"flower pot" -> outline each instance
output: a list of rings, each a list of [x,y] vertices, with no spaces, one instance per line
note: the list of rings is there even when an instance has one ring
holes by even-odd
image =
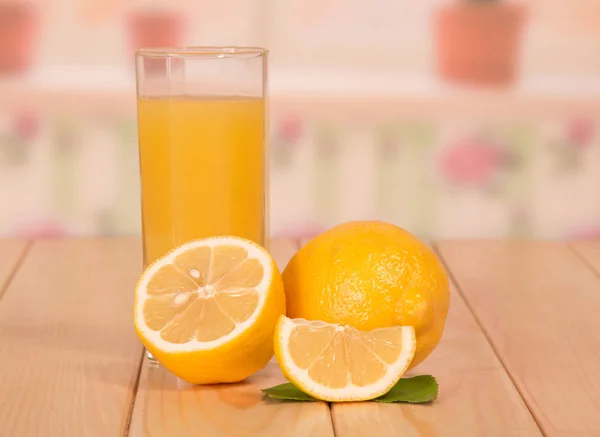
[[[436,38],[439,74],[445,79],[455,82],[479,85],[508,85],[514,82],[517,76],[522,31],[525,15],[524,10],[520,5],[501,1],[484,1],[462,0],[455,3],[445,4],[436,13]]]
[[[138,11],[131,14],[128,18],[127,24],[129,37],[129,46],[132,53],[142,48],[161,47],[172,47],[181,46],[184,36],[185,19],[180,13],[173,11],[155,10],[157,11],[148,10],[150,11]],[[156,63],[156,68],[161,68],[162,64],[160,61]],[[146,69],[152,69],[153,65],[146,65]],[[151,64],[153,59],[145,61]]]
[[[10,2],[0,2],[0,74],[14,74],[26,72],[31,66],[33,62],[33,55],[36,39],[38,27],[37,14],[34,8],[28,4],[15,1]]]

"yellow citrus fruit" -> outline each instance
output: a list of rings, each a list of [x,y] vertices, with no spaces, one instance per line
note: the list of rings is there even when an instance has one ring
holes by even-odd
[[[303,319],[290,319],[282,315],[277,325],[275,336],[275,354],[282,370],[286,377],[305,392],[318,399],[334,402],[370,400],[382,395],[391,389],[407,370],[416,350],[415,332],[413,327],[400,327],[382,328],[371,331],[361,331],[351,327]]]
[[[331,229],[315,238],[297,252],[283,272],[283,278],[287,303],[287,316],[294,318],[302,318],[349,325],[357,329],[366,330],[396,326],[413,326],[416,332],[417,348],[411,367],[420,363],[434,350],[442,335],[449,306],[449,282],[446,272],[434,253],[429,247],[407,231],[392,224],[369,221],[359,221],[344,224]]]
[[[151,264],[142,274],[135,289],[134,310],[134,323],[136,331],[142,342],[157,360],[178,377],[191,383],[199,384],[240,381],[264,367],[273,355],[273,337],[278,317],[285,313],[285,298],[281,276],[271,256],[260,246],[250,241],[235,237],[214,237],[186,243]]]

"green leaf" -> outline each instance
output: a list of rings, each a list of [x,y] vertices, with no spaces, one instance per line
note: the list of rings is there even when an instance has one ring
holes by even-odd
[[[438,392],[438,384],[434,377],[430,375],[421,375],[416,377],[400,379],[396,385],[387,393],[375,399],[376,402],[389,403],[401,402],[412,403],[424,403],[431,402],[437,398]],[[318,400],[305,393],[291,383],[287,383],[261,390],[268,396],[275,399],[293,401],[316,401]]]
[[[422,403],[432,402],[437,398],[439,386],[435,378],[430,375],[421,375],[415,377],[402,379],[385,394],[375,399],[376,402],[391,403],[395,402]]]

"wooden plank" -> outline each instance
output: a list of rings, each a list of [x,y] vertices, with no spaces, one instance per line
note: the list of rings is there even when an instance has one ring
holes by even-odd
[[[600,435],[600,375],[598,371],[600,359],[600,280],[568,246],[560,243],[516,242],[444,242],[438,247],[481,325],[547,437],[595,437]]]
[[[461,437],[474,436],[497,437],[542,437],[539,429],[480,329],[458,293],[453,288],[449,314],[443,338],[438,347],[423,363],[406,375],[432,374],[436,377],[440,386],[439,397],[433,404],[424,405],[361,403],[335,404],[331,407],[336,437],[362,437],[366,436],[389,437]]]
[[[242,437],[334,437],[328,405],[322,402],[306,403],[291,403],[266,400],[260,390],[286,381],[274,360],[266,368],[239,384],[203,386],[191,386],[178,379],[161,367],[145,361],[143,365],[129,433],[129,437]],[[270,243],[270,251],[281,269],[296,250],[296,244],[290,240],[277,240]]]
[[[73,240],[48,240],[35,243],[7,290],[0,305],[0,412],[1,434],[12,437],[81,437],[120,436],[126,427],[130,412],[142,351],[132,327],[131,318],[133,287],[141,269],[141,245],[138,239],[79,239]]]
[[[600,275],[600,240],[596,240],[594,241],[585,241],[572,243],[571,246],[576,253],[593,269]]]
[[[19,262],[24,255],[29,244],[27,240],[8,239],[6,240],[0,240],[0,299],[1,299],[5,288],[17,269]]]

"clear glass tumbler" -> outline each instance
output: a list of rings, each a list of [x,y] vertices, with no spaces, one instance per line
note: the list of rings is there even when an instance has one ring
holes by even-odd
[[[267,51],[259,48],[200,48],[142,49],[137,55],[138,124],[141,180],[144,259],[146,265],[175,247],[193,239],[218,235],[237,235],[264,245],[266,224],[266,82]]]
[[[267,51],[261,48],[243,47],[191,47],[187,48],[141,49],[136,56],[137,99],[141,186],[143,253],[145,266],[174,248],[193,239],[221,235],[233,235],[243,237],[265,246],[267,192],[266,113]]]

